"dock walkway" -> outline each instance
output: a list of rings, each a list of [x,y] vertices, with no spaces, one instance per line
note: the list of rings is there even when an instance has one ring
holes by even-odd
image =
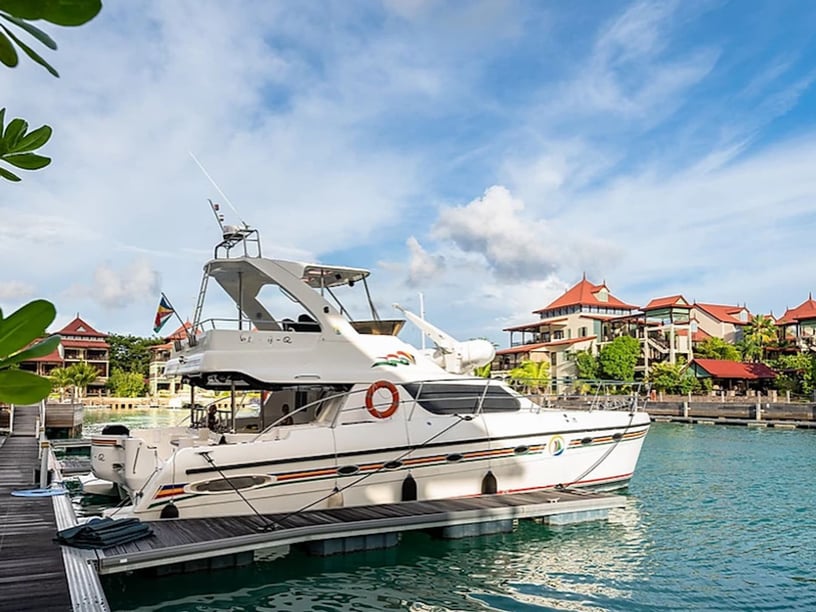
[[[14,430],[8,438],[0,439],[0,609],[20,611],[61,611],[72,610],[72,604],[60,547],[52,541],[58,529],[51,497],[12,497],[12,490],[29,489],[38,486],[34,481],[34,469],[38,462],[38,440],[36,436],[36,421],[39,410],[37,406],[16,406],[15,411]]]
[[[578,491],[547,490],[527,493],[486,495],[476,497],[328,509],[275,515],[234,517],[195,519],[173,519],[150,522],[155,534],[147,538],[96,552],[99,574],[108,574],[162,566],[188,564],[192,567],[201,566],[201,561],[210,560],[210,567],[225,565],[211,561],[228,556],[239,556],[270,548],[332,540],[339,543],[329,554],[340,552],[355,538],[381,538],[385,535],[414,530],[443,529],[461,526],[503,522],[511,527],[513,520],[544,517],[553,524],[605,518],[608,510],[625,506],[625,497]],[[266,525],[275,527],[268,530],[262,529]]]
[[[92,561],[96,559],[91,551],[59,546],[53,539],[58,531],[77,524],[70,499],[66,494],[49,497],[18,497],[10,495],[12,491],[36,488],[35,468],[39,467],[37,420],[40,410],[39,406],[15,406],[14,427],[10,437],[0,437],[0,610],[27,611],[45,611],[102,612],[110,610]],[[62,479],[58,468],[53,472],[57,481]]]

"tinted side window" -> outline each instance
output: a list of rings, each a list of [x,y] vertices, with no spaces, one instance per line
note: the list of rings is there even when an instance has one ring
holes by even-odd
[[[419,403],[424,409],[437,414],[473,414],[482,402],[482,412],[506,412],[519,410],[520,406],[518,398],[510,394],[508,390],[499,386],[489,385],[485,394],[485,385],[437,383],[410,383],[402,385]]]

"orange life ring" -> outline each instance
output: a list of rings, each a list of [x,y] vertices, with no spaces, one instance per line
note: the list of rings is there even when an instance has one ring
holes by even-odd
[[[385,380],[380,380],[375,382],[368,388],[365,399],[365,405],[369,413],[376,418],[382,419],[392,416],[398,408],[399,404],[399,392],[394,384]],[[374,404],[374,394],[380,389],[387,389],[391,394],[391,402],[388,408],[384,410],[378,410]]]

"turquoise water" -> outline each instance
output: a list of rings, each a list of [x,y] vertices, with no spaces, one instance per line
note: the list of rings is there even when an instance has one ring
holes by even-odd
[[[386,610],[433,611],[466,610],[537,611],[542,610],[816,610],[816,494],[816,432],[750,429],[739,427],[655,424],[647,437],[638,469],[629,489],[627,507],[612,514],[609,521],[554,528],[523,521],[514,533],[456,541],[435,540],[423,534],[406,534],[396,549],[317,559],[294,550],[283,560],[255,563],[251,567],[163,578],[113,577],[103,583],[113,610],[216,611],[289,610],[293,611]]]

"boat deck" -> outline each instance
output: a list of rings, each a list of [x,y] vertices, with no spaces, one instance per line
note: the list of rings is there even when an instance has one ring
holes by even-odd
[[[96,552],[98,569],[101,575],[169,565],[175,565],[301,543],[354,538],[376,537],[412,530],[424,530],[528,518],[549,517],[551,523],[571,522],[604,518],[609,509],[624,506],[625,497],[594,493],[547,490],[520,494],[503,494],[443,500],[407,502],[272,515],[197,519],[172,519],[153,522],[154,535],[130,543]],[[335,552],[343,551],[342,544]]]

